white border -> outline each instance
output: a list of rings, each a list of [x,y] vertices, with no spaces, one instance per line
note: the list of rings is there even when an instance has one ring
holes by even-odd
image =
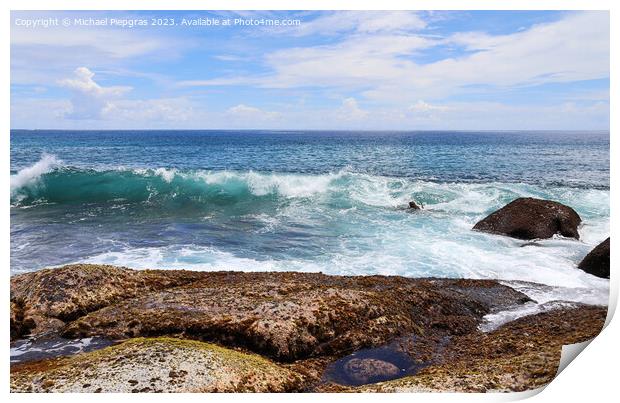
[[[404,10],[573,10],[611,10],[611,72],[617,72],[617,44],[620,2],[609,0],[444,0],[384,0],[380,1],[352,0],[292,0],[288,1],[264,0],[259,3],[251,0],[212,0],[208,1],[188,0],[159,0],[141,1],[133,0],[83,1],[61,0],[4,0],[2,10],[2,47],[3,57],[1,81],[6,94],[1,98],[5,138],[2,142],[2,169],[5,173],[1,178],[0,191],[4,200],[1,222],[4,229],[0,237],[4,275],[2,286],[2,301],[8,301],[9,291],[9,202],[9,171],[10,91],[9,41],[10,35],[10,10],[201,10]],[[608,325],[577,359],[575,363],[570,365],[541,393],[537,391],[513,394],[341,394],[319,395],[315,394],[281,395],[248,395],[244,394],[192,395],[175,396],[165,395],[88,395],[89,400],[105,402],[114,399],[156,402],[180,399],[191,401],[217,400],[226,401],[282,401],[291,397],[298,401],[314,401],[318,398],[345,401],[373,401],[387,399],[395,401],[485,401],[516,400],[535,395],[533,402],[552,401],[570,402],[575,401],[609,401],[617,397],[617,377],[620,337],[620,327],[617,320]],[[9,365],[8,348],[9,340],[7,303],[3,312],[4,350],[2,373],[4,391],[9,398],[16,401],[82,401],[86,395],[59,394],[43,396],[31,394],[20,395],[8,393]],[[610,117],[611,147],[611,205],[615,206],[619,200],[617,187],[615,182],[618,156],[618,148],[613,136],[618,121],[612,113]],[[618,273],[612,269],[609,321],[615,309],[618,293]],[[611,79],[611,101],[610,108],[613,112],[618,89],[618,80]],[[617,269],[619,259],[612,253],[612,267]],[[614,208],[612,210],[611,232],[615,232]],[[615,237],[612,241],[614,251],[619,244]]]

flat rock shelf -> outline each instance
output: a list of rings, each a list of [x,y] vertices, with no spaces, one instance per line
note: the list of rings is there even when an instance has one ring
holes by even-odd
[[[380,391],[519,391],[540,387],[553,379],[558,367],[562,345],[593,339],[604,325],[607,307],[576,304],[517,319],[488,332],[480,330],[486,316],[534,302],[523,293],[493,280],[410,278],[391,276],[330,276],[319,273],[274,272],[201,272],[177,270],[138,270],[102,265],[70,265],[11,277],[11,347],[23,358],[11,360],[11,391],[16,392],[223,392],[313,391],[334,392]],[[62,345],[62,341],[73,347],[42,356],[28,351],[29,346]]]

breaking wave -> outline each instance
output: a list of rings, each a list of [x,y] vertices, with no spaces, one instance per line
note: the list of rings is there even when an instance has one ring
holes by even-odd
[[[598,243],[609,236],[610,190],[563,187],[542,187],[531,184],[503,182],[471,183],[435,182],[354,172],[347,170],[317,175],[244,171],[183,170],[166,168],[128,169],[90,169],[67,166],[52,155],[45,155],[35,164],[11,175],[11,202],[14,209],[15,245],[12,250],[12,271],[17,272],[45,266],[75,262],[105,263],[138,268],[178,268],[198,270],[307,271],[349,275],[374,274],[433,277],[489,278],[545,284],[547,288],[534,289],[526,282],[518,287],[540,303],[523,310],[487,317],[490,328],[506,320],[560,301],[604,304],[608,295],[608,282],[576,269],[577,263]],[[514,199],[527,196],[556,200],[574,208],[583,219],[579,241],[558,237],[533,243],[471,231],[475,222]],[[41,240],[40,226],[19,227],[25,216],[37,222],[47,223],[62,218],[62,225],[55,226],[55,235]],[[423,211],[411,215],[405,208],[411,199],[424,205]],[[41,245],[57,254],[41,253],[33,258],[30,247]],[[35,215],[28,208],[41,209]]]
[[[526,196],[548,198],[571,205],[583,216],[609,214],[609,191],[600,189],[546,188],[520,183],[441,183],[417,180],[409,178],[378,176],[344,170],[337,172],[318,175],[240,171],[177,170],[164,168],[130,169],[122,168],[99,170],[64,166],[54,155],[45,155],[35,164],[11,175],[11,203],[13,207],[29,207],[40,204],[116,203],[177,208],[189,205],[203,207],[255,202],[276,203],[293,199],[308,199],[331,208],[343,209],[360,207],[403,207],[412,199],[422,204],[448,213],[483,214],[516,198]]]

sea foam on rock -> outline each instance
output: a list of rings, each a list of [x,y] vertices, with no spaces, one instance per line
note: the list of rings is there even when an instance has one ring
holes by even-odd
[[[579,239],[578,227],[581,222],[580,216],[570,207],[554,201],[531,198],[518,198],[500,209],[494,212],[476,224],[473,229],[479,231],[509,236],[515,238],[528,240],[533,239],[543,239],[550,238],[557,234],[567,237]]]

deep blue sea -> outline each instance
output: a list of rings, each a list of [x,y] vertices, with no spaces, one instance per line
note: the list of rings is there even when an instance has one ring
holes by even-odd
[[[593,246],[609,236],[609,132],[403,132],[277,131],[16,131],[11,131],[11,274],[76,262],[108,263],[136,268],[182,268],[198,270],[275,270],[320,271],[333,274],[394,274],[407,276],[466,277],[532,281],[553,286],[557,292],[542,298],[599,301],[608,283],[574,268]],[[582,216],[581,241],[556,238],[523,247],[524,241],[470,231],[477,221],[520,195],[557,200],[574,208]],[[405,208],[411,199],[423,204],[426,209],[413,213]]]

